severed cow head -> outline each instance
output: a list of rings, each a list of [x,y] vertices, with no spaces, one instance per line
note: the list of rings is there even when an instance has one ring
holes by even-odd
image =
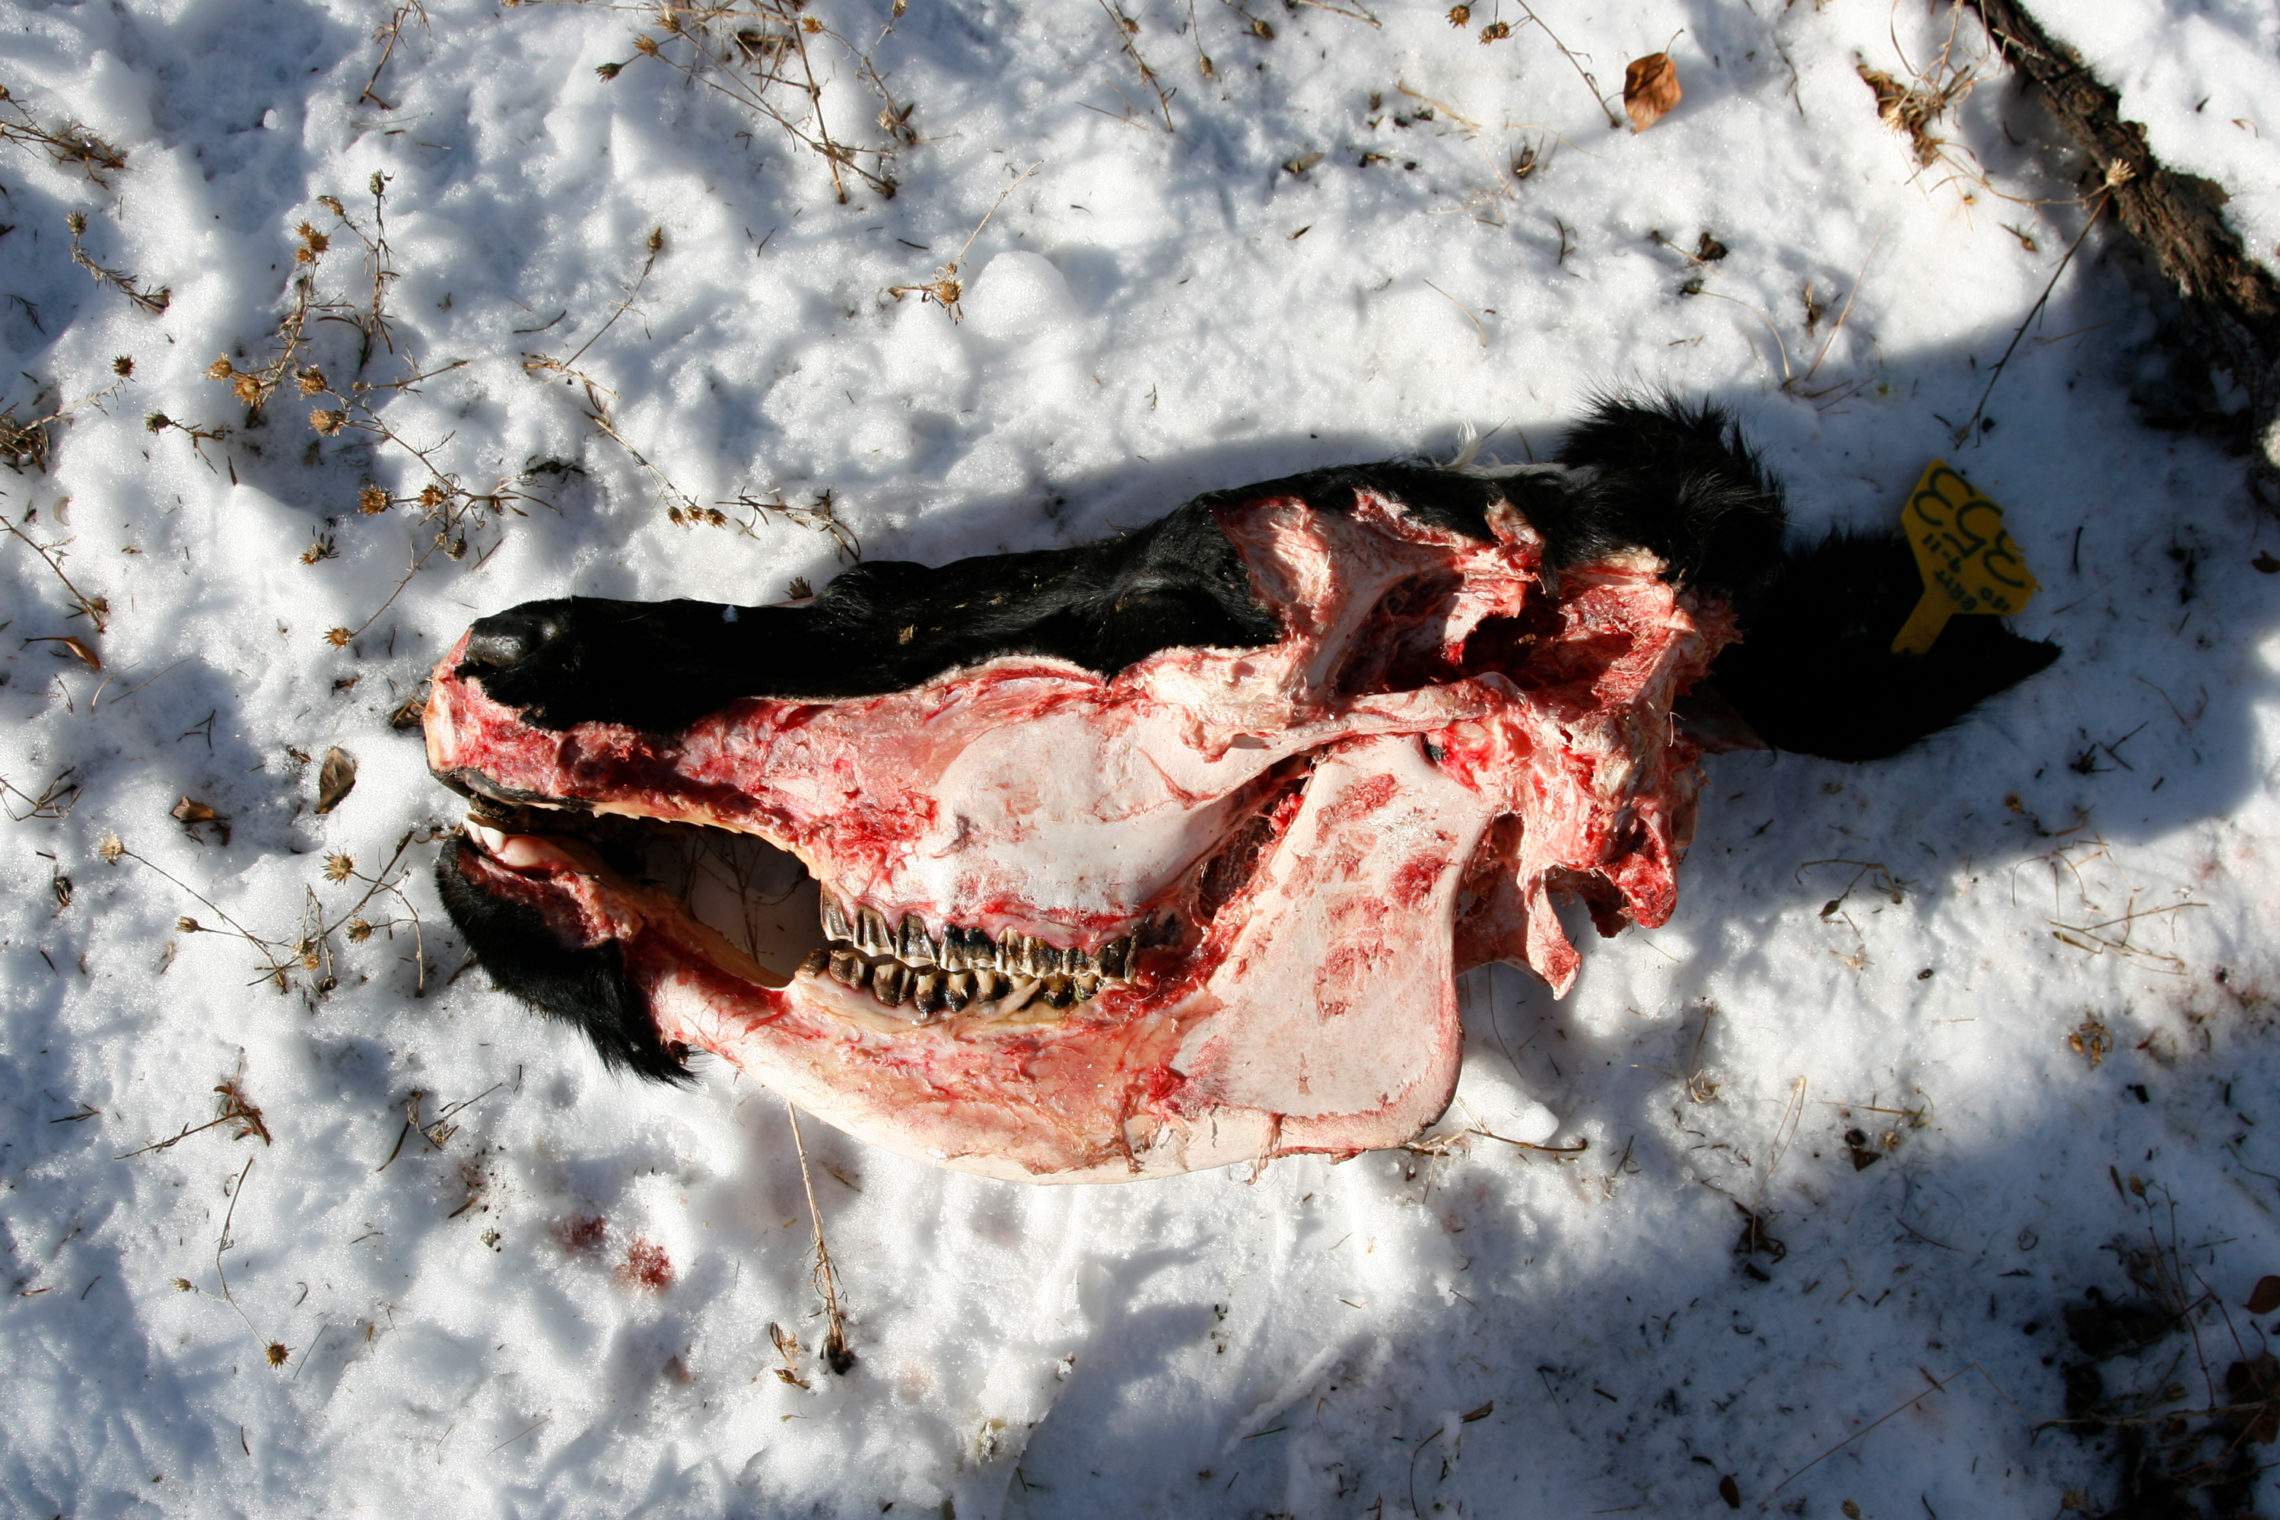
[[[1454,976],[1492,959],[1525,964],[1563,993],[1579,968],[1552,897],[1580,897],[1601,933],[1666,921],[1695,811],[1700,748],[1763,739],[1850,758],[1898,749],[2056,655],[1980,619],[1957,620],[1929,657],[1885,652],[1915,597],[1914,569],[1897,538],[1824,544],[1809,576],[1790,575],[1778,492],[1715,412],[1608,402],[1570,439],[1559,464],[1490,471],[1387,464],[1325,470],[1196,499],[1147,528],[1077,549],[849,569],[815,599],[764,607],[571,599],[534,603],[479,621],[437,668],[426,717],[430,766],[479,810],[438,864],[444,902],[499,986],[586,1029],[605,1059],[652,1077],[683,1078],[688,1049],[711,1051],[830,1123],[907,1155],[999,1177],[1071,1182],[1160,1175],[1297,1152],[1345,1154],[1406,1141],[1440,1115],[1454,1088],[1461,1045]],[[734,838],[728,913],[694,911],[688,850]]]

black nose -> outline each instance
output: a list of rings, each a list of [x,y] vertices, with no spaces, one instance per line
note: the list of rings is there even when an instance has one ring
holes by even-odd
[[[490,670],[510,668],[534,657],[561,634],[560,620],[551,608],[519,607],[479,620],[471,628],[462,665],[462,669]]]

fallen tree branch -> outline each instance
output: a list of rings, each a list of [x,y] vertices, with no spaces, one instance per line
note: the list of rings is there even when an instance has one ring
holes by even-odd
[[[2157,266],[2184,299],[2194,345],[2204,360],[2227,371],[2248,392],[2262,494],[2269,503],[2280,499],[2280,281],[2251,258],[2221,213],[2226,193],[2209,180],[2171,170],[2151,153],[2142,125],[2120,119],[2118,93],[2090,73],[2074,50],[2054,41],[2018,0],[1968,0],[2001,57],[2023,78],[2060,127],[2092,157],[2094,172],[2106,182],[2112,211],[2124,229],[2150,252]]]

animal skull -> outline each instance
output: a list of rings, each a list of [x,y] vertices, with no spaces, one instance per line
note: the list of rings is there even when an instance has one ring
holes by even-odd
[[[764,608],[568,601],[532,604],[477,624],[437,668],[426,718],[431,769],[489,807],[438,863],[446,904],[500,984],[587,1027],[605,1056],[653,1075],[680,1076],[682,1049],[709,1050],[828,1122],[906,1155],[987,1175],[1048,1181],[1119,1181],[1308,1151],[1342,1155],[1407,1141],[1438,1117],[1454,1091],[1461,1045],[1454,976],[1491,959],[1523,963],[1564,994],[1579,968],[1551,894],[1582,897],[1602,934],[1667,920],[1695,809],[1699,746],[1672,716],[1780,561],[1779,499],[1713,413],[1609,408],[1681,435],[1670,458],[1630,474],[1592,463],[1464,473],[1394,465],[1318,473],[1200,499],[1140,533],[1074,551],[850,571],[814,601]],[[813,884],[816,928],[739,944],[639,873],[620,820],[750,836],[795,858]]]

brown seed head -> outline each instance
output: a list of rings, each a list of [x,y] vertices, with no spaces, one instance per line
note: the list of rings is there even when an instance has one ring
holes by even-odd
[[[307,366],[297,372],[296,380],[302,393],[306,395],[322,394],[331,388],[321,370],[314,366]]]
[[[272,1367],[282,1367],[290,1359],[291,1349],[280,1342],[272,1342],[266,1347],[265,1354],[268,1365]]]
[[[333,436],[340,432],[348,420],[346,412],[336,409],[319,409],[311,412],[309,421],[313,429],[324,436]]]
[[[618,62],[612,61],[601,64],[596,67],[596,73],[604,81],[614,80],[622,70],[623,65]]]
[[[76,238],[84,233],[86,223],[84,214],[75,210],[67,214],[67,227],[70,233]]]
[[[357,504],[360,512],[369,515],[375,515],[385,512],[390,504],[387,493],[376,484],[366,483],[358,491]]]
[[[1461,29],[1469,25],[1471,17],[1470,5],[1460,4],[1451,8],[1447,14],[1448,23],[1454,28]]]
[[[354,872],[354,862],[352,857],[342,851],[329,854],[326,860],[324,874],[327,880],[336,883],[346,881]]]
[[[98,847],[98,855],[108,864],[113,864],[126,853],[124,844],[115,833],[107,833]]]
[[[201,932],[202,927],[195,918],[187,916],[180,916],[176,925],[178,932],[185,933],[194,933]]]
[[[262,399],[262,384],[257,376],[242,372],[232,376],[232,385],[233,393],[238,400],[250,406],[259,404]]]
[[[161,433],[172,424],[171,419],[162,412],[153,412],[146,417],[144,425],[147,431],[153,434]]]
[[[134,369],[134,361],[132,357],[123,355],[114,358],[112,366],[113,373],[122,378],[131,377]]]
[[[208,368],[206,372],[208,379],[219,382],[225,382],[231,380],[237,372],[227,354],[216,359]]]
[[[637,51],[648,56],[658,56],[659,46],[656,40],[646,34],[640,34],[634,40],[634,45]]]
[[[327,631],[324,637],[329,644],[337,648],[345,647],[350,643],[354,636],[351,631],[343,627],[335,627]]]

